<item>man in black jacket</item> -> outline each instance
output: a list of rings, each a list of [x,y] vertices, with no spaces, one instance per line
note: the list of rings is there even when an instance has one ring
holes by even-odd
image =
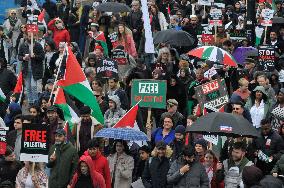
[[[8,95],[14,88],[16,84],[17,80],[16,76],[15,75],[12,71],[7,69],[5,60],[4,59],[0,57],[0,87],[6,97],[10,97]],[[0,117],[4,118],[4,117],[6,113],[7,106],[4,102],[0,101]]]
[[[133,33],[133,38],[135,42],[136,46],[137,51],[138,50],[140,42],[142,35],[143,24],[142,17],[142,12],[140,8],[140,2],[136,0],[134,0],[131,5],[132,6],[132,10],[129,14],[127,18],[127,23],[129,27],[129,29],[131,29]]]
[[[19,49],[18,58],[22,63],[22,71],[28,97],[29,104],[33,104],[34,102],[38,100],[38,94],[42,92],[42,88],[43,68],[43,62],[45,55],[44,51],[40,43],[34,41],[33,48],[33,53],[30,51],[31,47],[31,33],[28,33],[28,38],[24,43],[20,45]]]
[[[279,160],[284,148],[284,142],[282,138],[276,131],[272,130],[272,128],[269,120],[264,118],[261,122],[261,136],[254,140],[252,144],[252,146],[254,150],[255,155],[257,158],[256,166],[262,170],[265,175],[269,174],[272,169],[273,168],[275,163]]]

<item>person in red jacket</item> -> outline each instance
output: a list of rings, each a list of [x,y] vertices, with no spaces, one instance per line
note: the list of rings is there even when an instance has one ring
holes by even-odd
[[[52,20],[48,23],[48,30],[51,30],[53,33],[53,39],[56,45],[57,49],[58,49],[60,41],[61,42],[66,42],[70,44],[70,35],[66,28],[65,29],[64,24],[62,20],[58,18],[56,18]]]
[[[92,186],[92,188],[106,188],[105,182],[103,176],[99,173],[94,170],[91,157],[82,155],[84,156],[81,156],[78,166],[77,172],[74,175],[71,181],[71,185],[68,186],[68,188],[77,188],[86,187],[84,188],[90,187],[91,184]]]
[[[95,170],[101,174],[104,178],[106,186],[106,188],[111,188],[111,181],[110,170],[107,158],[103,156],[100,150],[100,143],[98,139],[99,138],[94,138],[88,141],[88,150],[84,152],[85,157],[86,156],[90,156],[92,158],[92,162],[94,169]]]

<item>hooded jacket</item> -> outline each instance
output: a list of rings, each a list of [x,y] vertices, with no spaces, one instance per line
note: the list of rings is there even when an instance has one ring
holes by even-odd
[[[103,176],[95,170],[93,165],[92,160],[90,156],[83,155],[80,159],[77,171],[74,175],[71,182],[71,188],[73,188],[75,187],[77,182],[80,177],[81,173],[80,166],[81,162],[85,162],[88,166],[91,179],[93,186],[93,188],[106,188],[106,185]]]
[[[118,120],[127,112],[120,107],[121,106],[120,99],[117,95],[112,95],[114,96],[109,96],[109,100],[113,101],[115,104],[116,105],[114,109],[109,109],[105,112],[104,116],[105,122],[105,126],[107,127],[111,127],[115,125],[118,121]]]
[[[110,170],[107,158],[103,156],[99,150],[98,150],[96,154],[96,156],[91,158],[92,160],[93,169],[102,175],[104,179],[106,186],[106,188],[111,188],[111,181]],[[86,152],[85,150],[84,155],[85,156],[90,156],[87,150]]]

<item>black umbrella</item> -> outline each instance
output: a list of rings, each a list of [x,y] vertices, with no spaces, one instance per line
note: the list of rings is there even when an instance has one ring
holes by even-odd
[[[241,116],[229,113],[213,112],[199,118],[197,120],[195,123],[193,123],[191,127],[187,127],[186,131],[189,132],[196,132],[205,134],[229,136],[237,137],[241,136],[252,137],[257,137],[260,135],[259,134],[253,125],[247,120]]]
[[[284,22],[284,18],[282,17],[273,17],[273,24],[283,24]]]
[[[157,32],[154,36],[154,44],[164,43],[176,46],[192,46],[194,43],[194,39],[191,35],[184,31],[178,31],[174,29],[167,29],[169,30],[165,30]]]
[[[121,12],[130,12],[131,10],[131,8],[125,4],[114,2],[107,2],[105,3],[101,3],[100,5],[96,6],[96,9],[100,11],[108,12],[112,12],[116,13]]]

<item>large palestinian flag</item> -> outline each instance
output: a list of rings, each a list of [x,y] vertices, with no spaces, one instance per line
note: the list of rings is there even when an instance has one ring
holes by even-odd
[[[103,125],[104,123],[104,118],[96,99],[92,91],[89,83],[76,58],[73,53],[70,47],[68,45],[68,51],[66,63],[66,68],[64,78],[58,81],[58,86],[59,86],[68,94],[73,96],[83,103],[91,108],[92,112],[92,116],[99,122]]]

